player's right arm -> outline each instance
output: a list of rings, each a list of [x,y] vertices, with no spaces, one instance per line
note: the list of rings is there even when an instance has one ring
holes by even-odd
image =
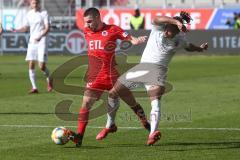
[[[172,24],[177,26],[178,27],[180,31],[184,31],[185,32],[184,30],[186,29],[183,24],[179,21],[173,18],[165,16],[157,16],[153,19],[153,23],[152,21],[153,25],[155,25],[160,26],[166,24]]]
[[[28,12],[25,19],[24,18],[24,22],[21,28],[16,28],[18,29],[14,28],[13,28],[9,31],[14,32],[28,32],[30,25],[29,18],[30,12]]]
[[[15,32],[27,32],[29,27],[28,26],[24,26],[18,29],[13,29],[10,31]]]

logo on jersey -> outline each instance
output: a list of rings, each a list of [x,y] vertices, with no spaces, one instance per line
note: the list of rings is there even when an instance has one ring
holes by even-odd
[[[75,30],[75,31],[70,32],[67,37],[66,40],[66,47],[68,51],[74,54],[79,54],[83,52],[86,48],[86,44],[83,33],[79,31]]]
[[[122,35],[123,37],[127,37],[128,35],[127,31],[126,33],[125,31]]]
[[[108,32],[106,31],[102,31],[102,36],[107,36],[108,34]]]

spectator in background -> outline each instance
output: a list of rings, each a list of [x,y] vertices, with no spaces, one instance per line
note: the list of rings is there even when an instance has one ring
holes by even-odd
[[[130,2],[127,0],[111,0],[110,2],[111,6],[125,6]]]
[[[227,26],[228,24],[229,28],[234,29],[240,29],[240,13],[233,12],[235,13],[233,13],[234,15],[233,19],[227,19],[226,24]]]
[[[137,30],[142,29],[144,29],[145,23],[144,16],[142,16],[139,9],[136,9],[134,14],[131,18],[130,23],[131,29]]]
[[[240,12],[238,15],[237,13],[236,19],[234,23],[234,27],[233,25],[234,29],[240,29]]]

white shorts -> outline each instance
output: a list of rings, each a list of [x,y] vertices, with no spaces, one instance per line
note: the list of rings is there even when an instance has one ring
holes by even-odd
[[[129,70],[121,76],[118,80],[121,83],[129,89],[133,89],[137,87],[145,86],[146,89],[149,90],[150,86],[154,85],[161,86],[165,86],[165,82],[166,82],[168,68],[165,67],[157,64],[147,63],[140,63]]]
[[[46,43],[29,43],[28,45],[27,54],[25,60],[27,61],[34,60],[40,62],[47,62],[48,58],[47,47]]]

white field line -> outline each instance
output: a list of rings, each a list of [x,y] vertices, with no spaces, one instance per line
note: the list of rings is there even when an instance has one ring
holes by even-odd
[[[160,130],[201,130],[218,131],[240,131],[240,128],[176,128],[168,127],[170,128],[165,127],[167,128],[160,128]],[[54,128],[58,126],[44,125],[0,125],[0,128],[6,127],[7,128]],[[142,127],[117,127],[120,129],[132,130],[143,129]],[[89,128],[97,129],[99,128],[103,128],[103,126],[86,126]],[[76,128],[76,126],[66,126],[64,127],[72,128]]]

